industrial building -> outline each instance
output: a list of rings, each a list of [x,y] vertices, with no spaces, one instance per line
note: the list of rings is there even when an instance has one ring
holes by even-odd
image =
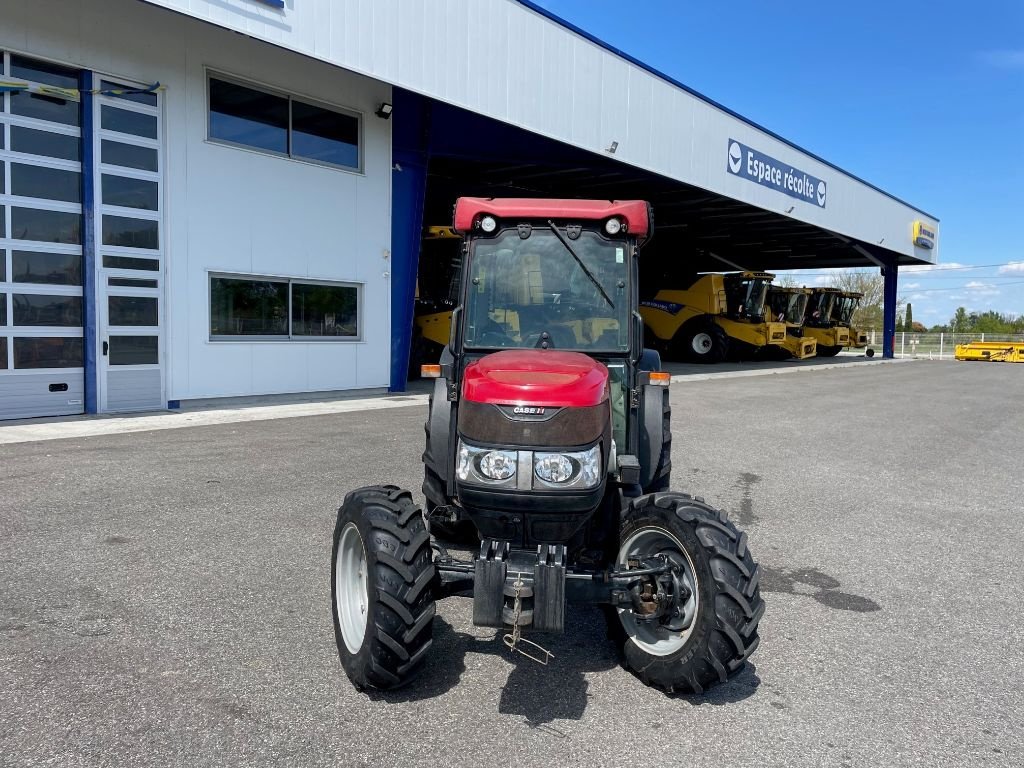
[[[457,195],[562,196],[650,200],[658,233],[642,260],[663,265],[682,259],[693,269],[776,269],[872,266],[886,276],[886,352],[891,354],[898,266],[936,262],[938,220],[735,113],[523,0],[37,0],[3,4],[0,49],[0,419],[158,409],[210,398],[405,388],[422,227],[448,221]]]

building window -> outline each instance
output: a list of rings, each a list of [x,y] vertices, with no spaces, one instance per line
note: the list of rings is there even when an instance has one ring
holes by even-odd
[[[358,340],[360,336],[360,287],[356,285],[263,277],[211,276],[210,293],[210,335],[213,340],[304,340],[317,339]]]
[[[267,91],[211,75],[209,79],[209,120],[208,135],[211,140],[242,146],[261,151],[353,170],[361,170],[360,141],[360,119],[357,114],[334,107],[316,104],[299,98]]]

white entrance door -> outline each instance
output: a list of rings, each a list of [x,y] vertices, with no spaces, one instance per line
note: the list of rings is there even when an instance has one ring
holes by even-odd
[[[128,275],[122,270],[103,270],[97,292],[101,298],[99,309],[99,336],[101,352],[98,365],[100,402],[99,409],[105,411],[151,410],[165,407],[161,361],[162,354],[160,332],[161,301],[160,278],[155,276]]]
[[[163,228],[163,120],[159,92],[139,92],[140,85],[96,76],[100,92],[95,98],[95,131],[94,156],[98,159],[94,190],[96,206],[95,228],[96,264],[98,409],[102,412],[149,410],[167,407],[162,366],[165,354],[161,329],[164,310],[162,293],[165,232]]]

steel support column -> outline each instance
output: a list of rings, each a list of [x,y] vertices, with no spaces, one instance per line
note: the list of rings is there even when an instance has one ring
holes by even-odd
[[[895,259],[886,259],[882,272],[884,283],[883,328],[883,358],[894,358],[894,351],[896,327],[897,305],[897,287],[898,267]]]
[[[94,74],[90,71],[81,71],[79,77],[80,98],[81,158],[82,240],[83,256],[83,350],[84,384],[84,413],[94,414],[98,412],[98,386],[99,366],[97,357],[98,313],[97,301],[99,294],[97,287],[95,206],[95,182],[96,164],[94,154],[94,121],[93,100]]]
[[[396,87],[393,92],[392,174],[391,239],[391,361],[390,390],[394,392],[405,391],[412,338],[419,254],[421,244],[428,161],[429,116],[430,105],[427,99]]]

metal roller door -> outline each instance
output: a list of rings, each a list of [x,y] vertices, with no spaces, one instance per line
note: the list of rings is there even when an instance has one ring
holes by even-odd
[[[80,103],[77,99],[39,93],[40,88],[78,89],[78,71],[14,54],[3,52],[0,95],[0,419],[83,413],[84,407],[83,328],[83,238]],[[22,89],[27,82],[33,89]]]

